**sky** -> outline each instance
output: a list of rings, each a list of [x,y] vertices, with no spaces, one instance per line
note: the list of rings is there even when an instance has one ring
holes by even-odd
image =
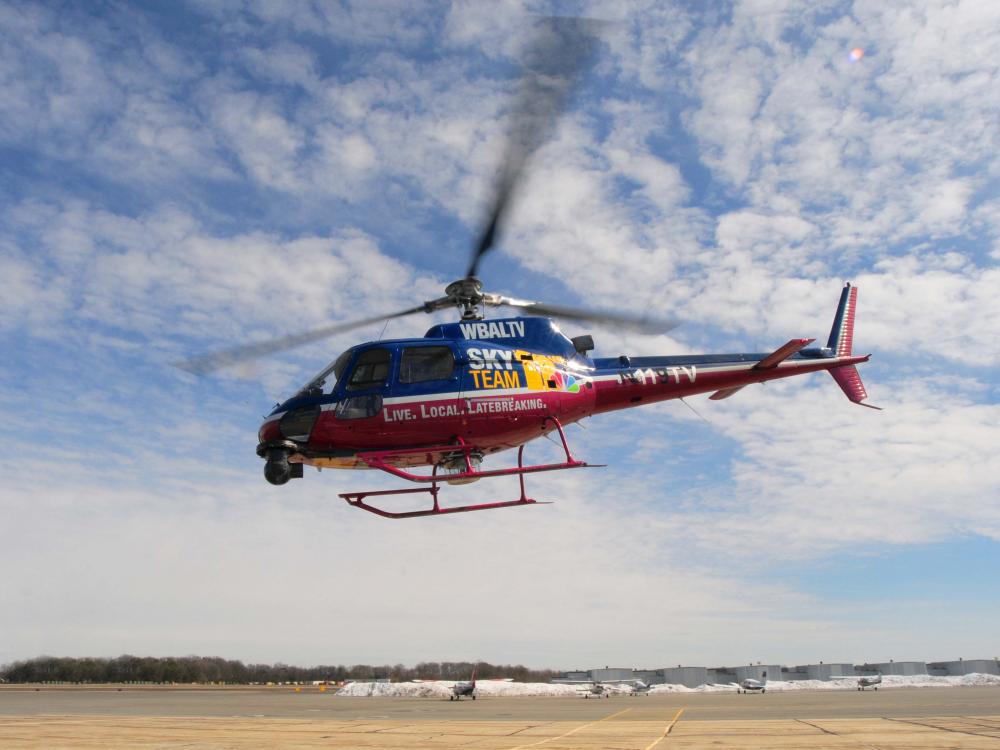
[[[356,664],[478,659],[558,668],[994,658],[1000,648],[1000,430],[1000,4],[974,1],[818,2],[361,2],[0,3],[0,402],[8,435],[0,461],[0,664],[35,656],[214,655],[247,661]],[[374,472],[315,471],[281,488],[265,483],[255,449],[260,418],[351,344],[378,338],[419,336],[450,313],[391,321],[199,379],[169,364],[208,350],[399,310],[436,297],[464,272],[497,178],[524,47],[538,18],[552,14],[607,20],[594,61],[558,125],[533,158],[496,249],[479,266],[488,289],[516,297],[680,318],[685,324],[659,337],[565,323],[567,334],[593,333],[598,356],[771,350],[793,337],[826,338],[844,281],[860,288],[854,351],[874,355],[860,370],[877,411],[853,406],[825,373],[749,388],[720,403],[700,397],[596,417],[567,432],[577,456],[606,467],[530,477],[528,489],[548,506],[395,523],[353,510],[336,493],[394,485]],[[516,497],[513,485],[484,481],[442,498],[444,503]],[[527,455],[542,461],[554,448],[538,440]]]

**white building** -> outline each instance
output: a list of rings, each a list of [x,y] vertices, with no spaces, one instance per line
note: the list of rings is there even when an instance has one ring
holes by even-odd
[[[858,671],[872,672],[877,671],[884,675],[901,675],[905,676],[916,675],[924,675],[928,674],[927,664],[922,661],[891,661],[887,662],[872,664],[867,664],[862,667],[858,667]]]
[[[657,671],[660,677],[659,682],[670,684],[683,685],[690,688],[694,688],[709,683],[708,670],[704,667],[685,667],[679,666],[671,668],[665,668]]]
[[[975,673],[992,674],[1000,674],[1000,664],[997,659],[980,659],[964,660],[960,659],[956,661],[934,662],[927,664],[928,673],[936,675],[963,675]]]

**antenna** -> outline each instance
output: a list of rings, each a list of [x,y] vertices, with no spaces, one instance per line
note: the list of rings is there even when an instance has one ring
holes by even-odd
[[[692,406],[685,400],[686,399],[682,397],[678,399],[697,416],[703,421],[707,424],[711,424],[709,420],[704,417]]]

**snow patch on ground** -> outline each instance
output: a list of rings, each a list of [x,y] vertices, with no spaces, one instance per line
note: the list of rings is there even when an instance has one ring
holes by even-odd
[[[350,697],[383,697],[446,698],[452,695],[453,681],[424,681],[420,682],[388,683],[356,682],[344,686],[335,694]],[[587,693],[587,686],[543,683],[521,683],[502,681],[478,681],[476,687],[477,695],[487,697],[581,697]],[[906,676],[884,675],[880,689],[935,687],[1000,686],[1000,675],[974,673],[962,676]],[[826,690],[857,690],[857,678],[825,680],[767,681],[767,691]],[[726,684],[703,685],[693,688],[671,684],[653,685],[649,693],[695,693],[736,691],[736,683]],[[606,685],[605,690],[613,694],[628,694],[632,689],[627,685]]]
[[[356,682],[347,684],[336,693],[340,696],[357,697],[430,697],[445,698],[452,695],[453,681],[422,681],[420,682],[385,683]],[[502,681],[477,681],[476,692],[478,696],[501,697],[570,697],[583,694],[585,686],[579,686],[543,683],[521,683]],[[620,692],[627,693],[630,689],[624,688]],[[609,686],[611,690],[618,686]]]

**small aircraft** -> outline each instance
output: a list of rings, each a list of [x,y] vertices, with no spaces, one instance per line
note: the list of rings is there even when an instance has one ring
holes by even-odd
[[[878,686],[882,681],[882,674],[879,673],[875,675],[865,675],[858,678],[857,683],[857,691],[863,691],[869,687],[876,691],[878,690]]]
[[[635,679],[637,680],[625,681],[631,684],[632,691],[628,694],[632,697],[642,695],[648,695],[651,688],[652,687],[641,680]]]
[[[472,700],[476,700],[476,675],[477,667],[474,667],[471,676],[470,681],[466,682],[458,682],[452,687],[453,694],[449,696],[449,700],[461,700],[462,697],[471,697]]]
[[[738,693],[746,693],[758,691],[762,693],[766,693],[767,675],[767,671],[763,671],[760,681],[753,678],[746,678],[740,681],[737,691]]]
[[[582,686],[580,693],[584,699],[588,699],[592,696],[610,698],[610,691],[607,690],[605,683],[598,681],[581,681]]]
[[[856,680],[857,690],[862,691],[869,687],[877,691],[878,685],[882,683],[882,675],[880,671],[876,674],[862,675],[856,678],[851,676],[834,676],[832,679],[840,681],[847,680]]]
[[[358,328],[411,315],[457,308],[461,319],[432,326],[422,337],[364,342],[348,349],[269,414],[259,428],[257,455],[264,460],[264,477],[275,486],[303,477],[303,467],[380,470],[410,484],[402,488],[339,493],[350,506],[389,518],[407,518],[536,504],[525,492],[526,474],[592,466],[572,456],[564,428],[586,417],[706,393],[713,401],[729,398],[748,385],[827,370],[851,401],[863,405],[867,395],[855,365],[868,361],[870,355],[855,355],[852,346],[858,288],[845,285],[826,347],[811,347],[813,338],[793,338],[768,353],[590,357],[595,342],[590,334],[567,337],[550,318],[663,334],[679,323],[639,312],[593,311],[531,301],[486,291],[477,275],[481,260],[494,247],[528,159],[549,132],[595,43],[592,26],[577,19],[546,19],[544,32],[530,49],[530,67],[523,78],[497,188],[465,276],[446,286],[443,296],[400,311],[188,359],[177,365],[197,374],[316,341]],[[517,476],[521,495],[515,499],[442,507],[438,497],[442,484],[463,484],[486,478]],[[525,463],[525,445],[549,435],[557,438],[563,454],[552,463]],[[431,507],[397,512],[381,506],[383,497],[430,495]],[[495,454],[517,449],[517,466],[484,470],[480,466]],[[486,318],[486,309],[498,307],[524,311],[530,316]]]
[[[563,684],[577,684],[581,686],[581,694],[585,699],[592,696],[610,698],[613,690],[608,689],[612,686],[627,685],[630,689],[628,695],[632,697],[639,695],[647,695],[651,687],[639,679],[624,679],[620,680],[597,680],[559,681]]]

